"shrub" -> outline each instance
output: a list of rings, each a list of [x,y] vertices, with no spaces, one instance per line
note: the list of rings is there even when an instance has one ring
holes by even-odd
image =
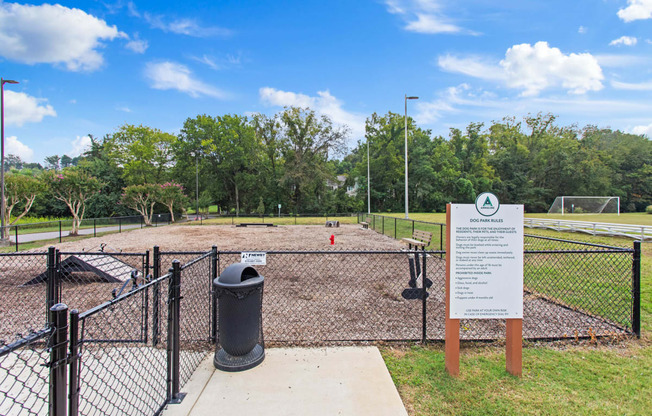
[[[646,208],[646,212],[649,214],[652,214],[652,205],[648,205]]]

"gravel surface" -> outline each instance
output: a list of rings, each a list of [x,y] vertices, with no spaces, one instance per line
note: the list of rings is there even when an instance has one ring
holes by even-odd
[[[400,340],[421,338],[421,299],[404,299],[401,295],[408,286],[410,276],[407,254],[399,251],[406,247],[398,241],[356,225],[341,225],[338,229],[319,226],[237,227],[230,225],[173,225],[163,227],[142,229],[55,245],[63,252],[95,252],[104,244],[105,252],[120,251],[127,253],[145,252],[158,245],[162,252],[162,271],[166,272],[175,257],[184,263],[198,256],[169,253],[180,251],[207,252],[214,244],[221,252],[246,250],[259,251],[390,251],[394,253],[330,253],[323,254],[295,253],[267,254],[267,266],[256,266],[265,279],[263,314],[266,340],[284,342],[317,342],[345,340]],[[19,286],[45,270],[45,255],[31,257],[0,257],[0,340],[10,341],[17,333],[25,333],[25,328],[40,329],[45,316],[44,299],[45,284]],[[524,336],[529,338],[589,336],[623,332],[605,321],[526,293],[524,304]],[[206,336],[204,327],[209,327],[208,297],[210,285],[209,258],[204,265],[197,265],[183,275],[186,317],[194,322],[188,329]],[[95,277],[79,273],[75,281],[63,283],[63,301],[82,311],[111,299],[111,291],[120,284],[101,282]],[[433,281],[426,304],[428,339],[443,339],[445,262],[437,256],[428,258],[428,278]],[[461,322],[461,339],[495,339],[504,337],[504,320],[471,320]],[[228,265],[239,260],[238,255],[220,253],[219,272]],[[138,267],[141,257],[120,258]],[[334,236],[335,244],[330,244],[330,235]]]

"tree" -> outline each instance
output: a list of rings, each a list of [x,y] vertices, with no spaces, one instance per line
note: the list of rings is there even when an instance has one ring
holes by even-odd
[[[282,153],[285,160],[285,171],[281,181],[290,191],[293,208],[298,212],[303,212],[320,209],[320,199],[326,192],[325,180],[335,176],[329,169],[327,162],[329,155],[337,155],[343,152],[348,131],[346,127],[336,128],[329,117],[323,115],[319,118],[313,110],[292,107],[286,109],[280,116],[282,127]]]
[[[184,190],[183,186],[177,183],[173,182],[168,182],[160,185],[159,198],[158,202],[160,202],[168,208],[171,216],[171,221],[174,222],[175,221],[174,212],[174,206],[183,207],[187,203],[188,199],[184,194]]]
[[[100,191],[102,185],[101,181],[79,168],[66,168],[59,173],[52,171],[48,171],[44,172],[43,177],[54,197],[67,205],[73,217],[72,228],[69,235],[77,235],[86,210],[86,201],[94,194]]]
[[[69,157],[70,156],[64,154],[61,158],[60,161],[61,168],[65,168],[68,167],[73,166],[73,159]]]
[[[94,217],[106,217],[118,215],[132,215],[132,211],[119,203],[122,191],[126,185],[122,174],[122,170],[111,156],[108,142],[110,138],[108,135],[101,139],[97,139],[90,135],[91,145],[88,151],[83,154],[79,161],[78,165],[95,177],[102,178],[103,184],[101,191],[95,194],[88,200],[87,207],[87,215]]]
[[[53,156],[49,156],[44,159],[45,163],[45,169],[50,170],[58,171],[60,168],[60,157],[57,155],[51,155]]]
[[[20,170],[23,168],[24,163],[19,156],[12,154],[8,154],[5,159],[5,172],[9,171],[13,168]]]
[[[165,173],[171,162],[172,147],[177,138],[173,135],[150,127],[125,124],[106,141],[110,155],[123,169],[124,180],[129,184],[160,183],[164,180]]]
[[[45,190],[45,184],[36,178],[31,176],[19,174],[10,174],[5,177],[5,216],[4,221],[5,225],[12,225],[16,223],[29,212],[37,196]],[[14,220],[10,222],[11,216],[13,209],[22,204],[23,211]],[[3,229],[2,238],[4,239],[8,238],[8,234],[9,228]]]
[[[159,199],[160,201],[161,185],[159,184],[144,184],[140,185],[131,185],[124,188],[121,199],[121,203],[128,207],[133,209],[142,215],[146,226],[152,226],[151,222],[154,206]]]

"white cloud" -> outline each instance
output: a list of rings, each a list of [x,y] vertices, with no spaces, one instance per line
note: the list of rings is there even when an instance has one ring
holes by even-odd
[[[45,63],[60,65],[71,71],[90,71],[98,69],[103,63],[103,55],[98,51],[103,45],[102,40],[110,40],[127,36],[114,26],[110,26],[104,21],[82,11],[61,6],[45,4],[38,6],[9,3],[0,3],[0,55],[10,60],[28,64]]]
[[[602,82],[603,78],[602,70],[596,58],[587,53],[577,54],[573,53],[565,55],[557,48],[550,47],[547,42],[537,42],[534,46],[527,44],[514,45],[506,51],[505,58],[500,61],[498,65],[494,65],[479,57],[453,57],[448,55],[439,58],[438,64],[442,70],[460,73],[477,78],[503,82],[507,87],[521,90],[522,96],[536,96],[544,89],[560,87],[573,94],[582,94],[588,91],[596,91],[603,88]]]
[[[641,83],[629,83],[617,81],[612,81],[611,84],[613,88],[622,90],[639,91],[652,91],[652,81],[645,82]]]
[[[151,27],[159,29],[168,32],[196,37],[227,36],[232,34],[231,30],[215,26],[211,27],[203,27],[195,20],[185,18],[167,21],[165,17],[161,15],[153,15],[149,13],[144,13],[143,18],[149,23]]]
[[[581,25],[578,29],[578,33],[581,34],[586,34],[588,30],[586,27],[582,26]]]
[[[142,54],[148,49],[149,45],[147,41],[145,40],[141,40],[139,37],[138,33],[135,33],[132,39],[127,43],[125,47],[130,50],[136,53]]]
[[[560,85],[571,93],[576,94],[582,94],[588,91],[597,91],[603,88],[602,81],[603,77],[602,70],[594,56],[587,53],[565,55],[557,48],[551,48],[547,42],[537,42],[534,46],[527,44],[515,45],[507,50],[505,57],[500,63],[505,71],[508,86],[512,88],[523,89],[522,95],[527,96],[537,95],[544,89]]]
[[[628,0],[628,5],[625,9],[620,9],[617,14],[619,18],[626,22],[629,22],[637,20],[643,20],[652,18],[652,0]]]
[[[499,120],[506,116],[521,116],[527,114],[536,114],[540,112],[563,115],[567,120],[568,124],[580,121],[594,123],[596,119],[605,123],[624,124],[626,119],[629,124],[633,115],[649,115],[652,111],[652,103],[639,102],[628,99],[624,100],[594,100],[581,95],[569,98],[509,97],[498,97],[494,94],[482,89],[474,88],[465,83],[438,92],[432,100],[419,100],[416,105],[417,112],[415,118],[418,123],[437,129],[454,119],[463,119],[462,126],[468,124],[468,120],[487,122],[494,120]]]
[[[240,54],[236,55],[228,54],[223,58],[218,58],[204,54],[200,57],[195,56],[191,56],[192,59],[196,61],[206,65],[214,70],[222,70],[231,67],[240,65],[242,60]]]
[[[618,55],[594,55],[594,58],[597,59],[598,63],[601,67],[616,67],[625,68],[634,66],[649,65],[652,61],[649,57],[645,56],[627,55],[620,54]]]
[[[34,155],[34,151],[26,145],[22,143],[18,140],[16,136],[9,136],[5,138],[5,154],[7,155],[12,154],[20,157],[24,161],[31,161]]]
[[[408,21],[405,27],[406,30],[421,33],[428,34],[451,33],[457,33],[461,31],[460,27],[445,21],[442,17],[434,15],[417,13],[416,16],[416,20]]]
[[[444,33],[453,34],[461,33],[472,34],[476,33],[458,26],[442,12],[443,7],[441,0],[385,0],[388,12],[402,17],[406,24],[404,29],[408,31],[427,34],[440,34]]]
[[[301,107],[303,108],[308,107],[316,112],[328,116],[335,123],[341,125],[345,125],[351,129],[351,136],[356,139],[364,137],[365,127],[365,116],[345,111],[342,107],[343,103],[327,91],[318,91],[316,98],[303,94],[278,90],[270,87],[264,87],[259,89],[259,95],[262,102],[268,105],[281,107],[290,106]]]
[[[5,123],[8,125],[21,126],[28,122],[41,122],[45,116],[51,116],[56,117],[57,114],[51,105],[46,104],[47,100],[33,97],[21,92],[16,92],[5,89],[4,93],[5,115]]]
[[[623,36],[610,42],[609,45],[614,46],[622,45],[627,46],[633,46],[637,44],[638,39],[635,37],[625,36]]]
[[[652,138],[652,123],[648,125],[644,125],[636,126],[632,129],[632,133],[634,134],[647,136],[648,138]]]
[[[167,62],[153,63],[151,62],[146,65],[145,72],[145,76],[150,80],[151,88],[162,90],[177,90],[187,94],[195,98],[202,96],[209,96],[221,99],[227,98],[227,94],[222,91],[203,82],[195,78],[190,69],[183,65],[174,62],[166,61]]]
[[[122,107],[117,107],[116,110],[128,113],[131,113],[132,111],[131,109],[125,106],[120,106]]]
[[[503,69],[499,66],[488,62],[485,58],[477,56],[457,57],[449,54],[438,58],[438,66],[443,70],[449,72],[459,73],[478,78],[492,80],[505,80],[505,75]]]
[[[70,142],[71,146],[71,151],[67,154],[72,157],[76,157],[79,156],[88,150],[91,146],[92,142],[89,136],[77,136],[76,139]]]

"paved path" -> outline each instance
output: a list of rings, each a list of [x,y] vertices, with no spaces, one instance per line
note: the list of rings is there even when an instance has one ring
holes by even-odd
[[[18,234],[18,243],[24,243],[43,240],[58,239],[59,237],[59,231],[53,231],[51,232],[45,232],[25,234]],[[95,231],[98,233],[113,231],[141,228],[141,224],[127,224],[120,226],[97,227]],[[92,227],[88,229],[84,228],[79,230],[79,235],[93,235],[94,231]],[[66,237],[70,234],[68,230],[62,230],[61,235],[62,237]],[[15,243],[15,233],[10,236],[10,242]]]
[[[330,347],[326,348],[267,348],[265,360],[255,368],[241,372],[232,373],[216,370],[213,366],[213,354],[204,361],[182,389],[187,395],[181,404],[168,405],[162,416],[254,415],[261,416],[273,415],[294,416],[346,415],[355,416],[408,416],[378,349],[374,347]]]

